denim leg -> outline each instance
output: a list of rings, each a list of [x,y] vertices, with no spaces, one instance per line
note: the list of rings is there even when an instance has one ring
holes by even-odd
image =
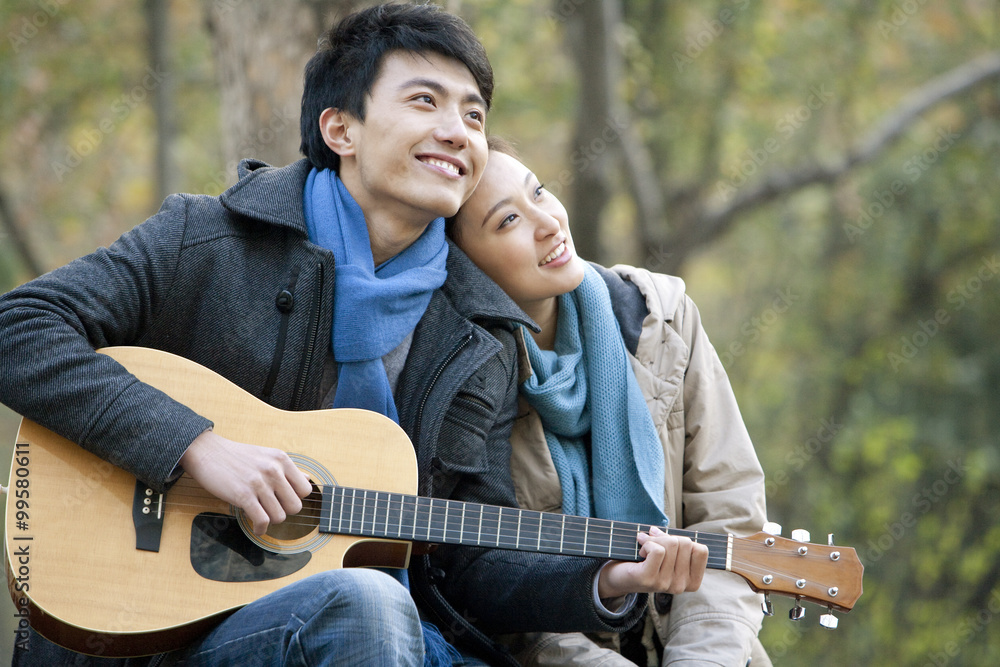
[[[242,608],[193,645],[169,655],[163,664],[192,666],[309,665],[419,666],[423,664],[423,641],[418,613],[409,592],[399,582],[382,572],[361,568],[335,570],[315,575],[280,589]]]

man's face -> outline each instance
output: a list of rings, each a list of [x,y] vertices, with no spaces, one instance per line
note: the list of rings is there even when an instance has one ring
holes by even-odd
[[[469,70],[459,61],[432,53],[426,54],[398,51],[386,55],[368,100],[364,123],[346,115],[344,134],[348,141],[346,149],[334,148],[341,156],[340,177],[365,213],[371,227],[373,220],[387,220],[404,226],[424,226],[436,217],[454,215],[474,190],[486,165],[488,152],[485,131],[486,105]]]

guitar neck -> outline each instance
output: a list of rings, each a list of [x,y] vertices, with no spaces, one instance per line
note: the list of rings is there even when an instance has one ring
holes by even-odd
[[[636,533],[649,530],[649,526],[628,522],[582,517],[394,493],[332,486],[325,486],[323,492],[320,532],[434,543],[453,544],[637,562],[641,560]],[[684,536],[709,547],[708,568],[729,570],[733,536],[674,529],[665,530],[671,535]]]

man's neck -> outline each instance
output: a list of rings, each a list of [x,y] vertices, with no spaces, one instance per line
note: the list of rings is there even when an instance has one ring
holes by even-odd
[[[417,240],[426,228],[426,224],[422,227],[412,224],[401,223],[386,216],[369,216],[366,211],[365,218],[370,240],[373,259],[376,267],[404,250]]]
[[[429,212],[418,219],[420,212],[415,209],[384,201],[377,201],[365,197],[365,191],[356,180],[356,174],[342,168],[339,177],[350,194],[361,209],[364,216],[369,235],[374,264],[378,266],[403,251],[417,240],[434,218]]]

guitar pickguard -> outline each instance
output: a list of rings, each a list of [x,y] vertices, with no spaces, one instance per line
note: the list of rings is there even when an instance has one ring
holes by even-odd
[[[279,554],[264,549],[249,540],[235,517],[218,513],[206,512],[198,515],[192,522],[190,552],[191,564],[199,575],[207,579],[224,582],[245,582],[273,580],[287,576],[305,567],[311,559],[311,553],[307,551],[288,554]]]

